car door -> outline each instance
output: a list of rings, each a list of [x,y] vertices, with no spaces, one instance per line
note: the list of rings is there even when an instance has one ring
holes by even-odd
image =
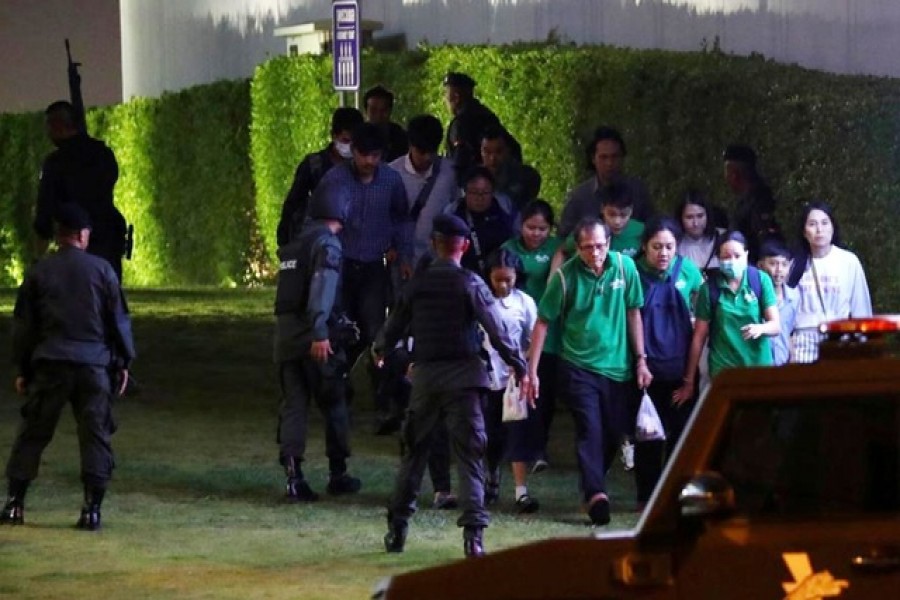
[[[783,384],[767,390],[761,385],[746,395],[729,397],[724,426],[709,454],[706,469],[720,474],[733,487],[735,510],[725,518],[705,517],[692,524],[695,535],[684,539],[684,546],[676,559],[678,598],[708,598],[863,599],[900,597],[900,393],[896,375],[865,377],[863,368],[841,382],[831,379],[827,385],[816,385],[814,377],[796,386]],[[691,530],[691,520],[682,516],[684,529]],[[817,374],[813,370],[796,372],[804,377]]]

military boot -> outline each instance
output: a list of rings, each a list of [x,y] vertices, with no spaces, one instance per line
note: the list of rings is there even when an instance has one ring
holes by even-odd
[[[388,525],[388,532],[384,538],[384,542],[385,548],[388,553],[403,553],[408,531],[408,522],[395,520],[390,512],[387,517]]]
[[[485,555],[485,552],[483,544],[483,529],[479,527],[465,527],[463,532],[464,548],[464,553],[466,557],[480,557]]]
[[[300,502],[313,502],[319,500],[319,495],[311,489],[309,485],[304,478],[302,471],[300,467],[301,459],[297,457],[288,456],[281,459],[282,464],[284,467],[286,477],[285,494],[286,500],[293,503]]]
[[[30,480],[24,480],[10,479],[8,485],[8,498],[6,503],[0,513],[0,524],[19,525],[24,524],[24,499]]]
[[[101,516],[100,509],[105,493],[106,489],[86,486],[84,493],[84,502],[79,519],[76,524],[76,528],[88,531],[98,531],[101,527]]]

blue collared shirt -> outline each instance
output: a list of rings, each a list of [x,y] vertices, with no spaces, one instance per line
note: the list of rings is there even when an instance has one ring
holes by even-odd
[[[345,195],[344,199],[347,203],[347,215],[340,236],[344,258],[362,262],[373,262],[381,259],[390,248],[397,250],[402,260],[412,264],[414,223],[409,219],[406,193],[402,180],[398,173],[386,165],[379,165],[371,182],[363,183],[359,180],[351,162],[333,168],[326,173],[320,184],[325,189],[324,193]]]

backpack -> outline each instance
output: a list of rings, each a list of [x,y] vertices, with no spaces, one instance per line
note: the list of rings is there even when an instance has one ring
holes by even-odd
[[[677,256],[671,274],[663,281],[652,279],[640,271],[640,275],[647,288],[641,313],[644,333],[644,350],[647,355],[647,365],[654,377],[664,381],[679,381],[684,373],[693,332],[690,310],[676,286],[682,267],[683,257]]]
[[[715,311],[718,304],[721,291],[719,285],[719,281],[722,276],[718,269],[712,269],[708,279],[708,285],[710,308],[710,316],[709,327],[711,336],[715,321]],[[746,275],[750,289],[754,293],[758,300],[758,304],[760,308],[760,320],[764,320],[761,301],[762,295],[762,287],[760,274],[759,270],[755,267],[748,265]]]

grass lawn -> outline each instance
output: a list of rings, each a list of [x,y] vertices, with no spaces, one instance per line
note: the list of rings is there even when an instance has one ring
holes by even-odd
[[[118,401],[116,408],[119,430],[113,439],[118,465],[103,509],[104,529],[94,534],[73,529],[81,500],[76,437],[70,412],[65,413],[27,498],[25,527],[0,527],[0,598],[180,598],[303,598],[308,600],[366,598],[377,581],[392,574],[461,559],[462,551],[456,512],[422,510],[413,518],[406,553],[390,556],[383,551],[385,504],[398,460],[397,438],[373,436],[371,406],[355,406],[351,472],[364,480],[360,495],[335,500],[327,496],[313,505],[288,505],[282,502],[282,475],[274,439],[278,395],[271,355],[273,290],[130,291],[129,295],[139,356],[133,368],[142,386],[141,394]],[[503,496],[485,536],[488,551],[549,537],[589,535],[590,531],[580,510],[569,416],[560,412],[554,427],[551,469],[532,478],[529,488],[542,504],[541,512],[526,519],[514,515],[510,477],[504,481]],[[9,368],[0,384],[0,458],[4,465],[17,425],[20,400],[13,392],[13,369]],[[612,472],[613,516],[612,529],[628,528],[635,523],[632,480],[617,465]],[[327,474],[321,418],[314,412],[306,471],[313,488],[323,493]],[[0,361],[9,365],[9,334],[14,290],[0,291]],[[430,483],[425,477],[423,505],[430,506]]]

